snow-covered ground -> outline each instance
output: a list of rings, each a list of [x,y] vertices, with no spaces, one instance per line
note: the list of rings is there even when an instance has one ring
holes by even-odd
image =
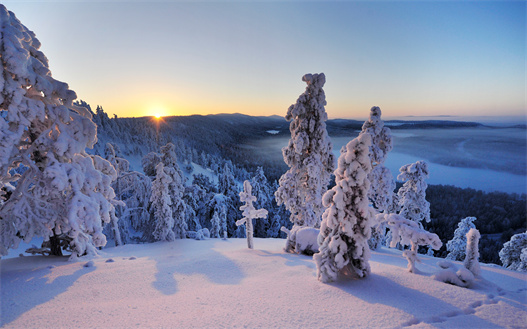
[[[64,328],[83,327],[106,328],[155,327],[192,327],[227,328],[235,327],[340,328],[390,328],[401,327],[424,328],[525,328],[527,321],[527,275],[497,267],[483,266],[481,278],[469,290],[433,280],[431,275],[438,270],[435,257],[420,256],[424,263],[416,264],[423,274],[412,274],[406,271],[406,261],[398,250],[386,249],[372,253],[372,275],[366,279],[344,280],[331,284],[323,284],[316,279],[314,262],[311,257],[283,252],[284,240],[274,239],[255,239],[255,250],[246,249],[246,239],[213,239],[204,241],[186,240],[139,245],[130,245],[104,249],[98,257],[70,263],[66,258],[32,256],[1,259],[1,325],[6,328]]]

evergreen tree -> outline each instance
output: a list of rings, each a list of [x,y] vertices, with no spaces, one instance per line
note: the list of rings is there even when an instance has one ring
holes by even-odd
[[[323,215],[318,242],[320,252],[313,255],[317,268],[317,276],[320,281],[325,282],[336,281],[339,272],[349,275],[354,274],[360,277],[366,277],[370,272],[370,267],[368,261],[370,257],[370,251],[367,242],[371,234],[371,229],[374,212],[369,205],[367,194],[370,187],[370,183],[367,177],[371,170],[371,162],[369,158],[369,148],[371,144],[371,138],[369,134],[362,134],[350,142],[341,150],[341,154],[338,160],[338,167],[335,171],[336,185],[323,196],[323,203],[327,208]]]
[[[527,254],[527,232],[524,233],[516,234],[511,237],[510,241],[506,242],[501,250],[499,254],[500,259],[504,267],[516,271],[527,272],[527,260],[524,254]]]
[[[465,252],[467,247],[467,240],[466,236],[470,229],[474,229],[476,228],[473,222],[477,219],[474,217],[467,217],[458,222],[458,228],[455,230],[453,238],[447,242],[447,251],[449,252],[446,258],[452,260],[460,261],[464,260],[465,256]]]
[[[156,167],[156,177],[152,185],[151,205],[152,213],[155,225],[152,235],[156,241],[172,241],[175,239],[175,235],[173,231],[174,222],[171,205],[172,205],[169,188],[169,184],[172,182],[172,178],[165,172],[163,163],[161,161]]]
[[[256,198],[255,205],[256,208],[261,208],[270,210],[271,206],[271,192],[270,187],[262,167],[258,166],[256,170],[255,176],[251,179],[252,193]],[[254,236],[258,237],[263,238],[267,237],[267,231],[270,226],[268,217],[259,220],[254,223]]]
[[[423,161],[418,161],[414,163],[405,165],[400,168],[400,173],[397,178],[399,180],[405,182],[398,192],[398,198],[400,209],[399,214],[405,218],[417,222],[421,228],[423,227],[421,221],[430,222],[430,204],[426,199],[426,193],[427,185],[425,181],[429,174],[427,163]]]
[[[92,113],[84,107],[72,105],[77,95],[66,84],[53,78],[46,57],[39,49],[41,45],[34,33],[26,28],[13,14],[0,4],[0,55],[2,66],[0,77],[0,190],[4,190],[0,210],[0,255],[5,255],[8,248],[16,248],[22,238],[28,243],[34,236],[42,236],[50,248],[50,254],[62,256],[62,247],[72,251],[72,258],[86,254],[96,254],[96,248],[106,245],[106,238],[102,232],[104,223],[108,223],[114,215],[115,195],[110,183],[118,176],[112,165],[101,157],[87,154],[85,148],[93,148],[97,140],[96,126],[91,119]],[[24,168],[22,175],[11,175],[11,170]]]
[[[284,204],[291,214],[290,219],[294,225],[299,226],[319,227],[323,210],[322,197],[326,191],[329,183],[330,176],[334,168],[334,156],[332,152],[332,145],[326,130],[327,115],[325,109],[326,101],[323,87],[325,83],[325,74],[307,74],[303,76],[302,80],[307,83],[306,91],[299,97],[296,103],[290,106],[285,117],[290,123],[291,138],[288,145],[282,149],[284,161],[289,166],[289,170],[280,178],[280,185],[275,194],[278,205]]]

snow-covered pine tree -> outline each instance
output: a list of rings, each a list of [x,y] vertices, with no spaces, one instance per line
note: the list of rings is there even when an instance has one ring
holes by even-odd
[[[307,74],[303,76],[302,80],[307,83],[306,91],[300,95],[296,103],[290,106],[285,117],[287,121],[291,121],[290,126],[291,138],[288,145],[282,149],[284,161],[291,168],[280,178],[278,190],[274,193],[278,205],[284,204],[286,208],[291,213],[290,218],[294,225],[299,226],[319,227],[323,210],[322,197],[328,186],[331,174],[334,169],[334,156],[332,152],[332,145],[326,129],[327,114],[325,110],[326,101],[323,87],[325,83],[325,74]]]
[[[405,165],[400,168],[400,173],[397,178],[399,180],[405,182],[398,192],[398,198],[400,209],[399,214],[407,219],[417,222],[421,228],[423,227],[421,221],[430,222],[430,205],[426,198],[426,191],[427,185],[425,181],[429,174],[427,162],[423,161],[418,161],[414,163]]]
[[[227,230],[227,205],[229,201],[223,194],[218,193],[214,195],[210,202],[209,206],[212,212],[210,234],[211,238],[222,238],[224,234]]]
[[[383,165],[387,157],[388,152],[392,150],[393,146],[390,128],[384,126],[384,122],[381,118],[382,111],[379,107],[375,106],[370,109],[369,119],[363,123],[361,134],[369,133],[372,139],[369,156],[372,164],[372,171],[369,173],[368,178],[371,184],[368,192],[368,196],[377,212],[394,212],[394,196],[395,182],[389,169]],[[385,228],[382,225],[372,231],[372,236],[368,243],[372,249],[377,249],[384,239]]]
[[[448,241],[446,246],[449,253],[446,257],[446,259],[460,261],[464,260],[465,256],[465,252],[467,247],[467,234],[470,229],[476,228],[473,222],[477,219],[474,217],[467,217],[458,222],[458,227],[455,231],[452,239]]]
[[[238,193],[238,186],[234,177],[232,164],[229,160],[224,166],[223,169],[218,176],[218,193],[225,195],[225,201],[226,217],[232,219],[241,217],[240,216],[239,208],[241,204],[239,200]],[[235,237],[245,237],[243,236],[239,236],[242,232],[239,230],[237,228],[234,220],[228,220],[227,225],[228,235]],[[223,232],[220,232],[222,237]]]
[[[320,281],[325,282],[335,281],[339,273],[348,275],[353,274],[364,277],[370,274],[369,260],[370,256],[370,250],[367,242],[370,237],[374,211],[369,205],[367,194],[370,187],[370,183],[367,176],[371,170],[371,162],[369,158],[369,148],[371,144],[371,136],[367,134],[361,134],[350,142],[341,150],[341,154],[338,160],[338,167],[335,171],[336,186],[326,192],[323,198],[323,203],[326,209],[323,215],[318,242],[320,252],[313,255],[317,268],[317,276]]]
[[[527,261],[526,257],[527,251],[527,232],[513,235],[509,241],[505,243],[499,253],[500,259],[504,267],[516,271],[527,272]]]
[[[35,236],[41,236],[50,246],[51,254],[62,255],[61,245],[72,250],[72,258],[86,254],[96,254],[96,248],[106,244],[106,238],[102,232],[104,223],[108,223],[114,214],[115,195],[110,183],[118,176],[109,162],[98,156],[88,155],[85,150],[93,147],[97,139],[96,127],[91,118],[91,112],[85,108],[73,105],[76,95],[67,84],[54,79],[50,71],[47,58],[39,49],[41,45],[34,33],[26,28],[13,13],[0,4],[0,55],[2,66],[0,77],[0,190],[3,186],[13,191],[9,196],[5,195],[0,210],[0,255],[5,255],[8,248],[16,248],[21,239],[28,242]],[[25,168],[21,175],[11,175],[11,169]]]
[[[151,209],[155,225],[152,235],[155,241],[172,241],[175,239],[175,235],[173,231],[174,224],[174,220],[172,216],[171,200],[169,188],[169,184],[172,182],[172,178],[165,172],[163,163],[161,161],[156,167],[156,177],[152,185],[152,193],[150,201],[151,203]]]
[[[236,225],[239,226],[245,224],[246,226],[246,232],[248,248],[252,250],[254,246],[253,241],[253,224],[252,220],[261,218],[262,219],[267,217],[268,213],[266,209],[255,209],[252,203],[257,200],[255,196],[252,195],[252,187],[249,181],[247,179],[244,183],[244,191],[240,192],[240,201],[244,203],[240,208],[244,217],[236,222]]]
[[[270,212],[271,206],[271,196],[272,198],[270,187],[262,167],[258,166],[255,173],[255,176],[251,179],[252,193],[256,198],[255,205],[256,208],[261,208],[266,209]],[[267,231],[270,226],[268,221],[272,219],[267,217],[254,222],[254,236],[257,237],[263,238],[267,237]]]
[[[162,147],[161,148],[161,160],[164,165],[165,172],[172,180],[169,184],[169,190],[171,201],[172,215],[174,219],[174,226],[173,230],[176,239],[181,239],[186,238],[187,222],[186,223],[185,211],[186,205],[183,199],[184,185],[184,177],[177,162],[174,144],[169,143]]]
[[[141,163],[143,168],[143,172],[148,176],[152,178],[156,177],[156,167],[159,162],[161,162],[161,155],[155,152],[151,152],[147,154],[142,158]]]
[[[480,235],[479,231],[475,228],[471,228],[466,235],[466,255],[464,261],[464,265],[473,275],[477,277],[480,273],[479,256],[479,241]]]

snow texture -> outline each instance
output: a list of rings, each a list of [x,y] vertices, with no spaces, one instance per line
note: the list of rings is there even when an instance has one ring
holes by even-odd
[[[114,213],[115,195],[110,183],[118,176],[111,163],[98,156],[88,155],[85,150],[93,147],[97,140],[96,125],[91,121],[92,115],[86,108],[73,105],[76,95],[67,84],[54,79],[49,68],[48,59],[39,49],[41,45],[33,32],[29,30],[10,12],[0,4],[0,56],[2,63],[0,78],[0,187],[13,190],[9,198],[4,192],[0,199],[0,255],[5,255],[8,248],[16,248],[22,239],[27,242],[37,235],[50,242],[51,253],[62,254],[61,247],[73,251],[71,259],[86,254],[96,254],[96,248],[106,245],[106,238],[102,232],[104,223],[109,223]],[[21,175],[11,175],[10,171],[16,168],[26,169]]]
[[[252,220],[261,218],[263,219],[267,217],[268,213],[266,209],[255,209],[252,203],[256,201],[256,197],[252,195],[252,187],[249,181],[245,180],[243,186],[244,184],[244,191],[240,192],[240,201],[244,203],[240,208],[244,217],[236,222],[236,225],[239,226],[245,224],[246,226],[247,245],[249,249],[254,249],[253,236],[253,224]]]
[[[290,218],[294,225],[299,226],[319,227],[321,215],[323,211],[322,196],[325,192],[329,183],[330,175],[334,168],[334,156],[332,152],[332,145],[326,129],[327,114],[325,110],[326,100],[323,88],[325,81],[325,74],[307,74],[303,76],[302,80],[307,83],[306,91],[300,95],[296,103],[290,106],[285,117],[290,123],[291,138],[287,146],[282,149],[284,161],[289,166],[289,170],[283,174],[279,181],[280,186],[275,194],[278,205],[284,204],[291,214]]]
[[[313,256],[317,266],[317,276],[320,281],[325,282],[335,281],[340,273],[346,275],[355,275],[359,277],[366,277],[370,272],[370,267],[368,262],[370,255],[370,250],[367,242],[371,235],[371,229],[373,222],[374,211],[369,205],[367,194],[369,190],[370,183],[367,177],[371,170],[371,162],[369,156],[369,148],[371,144],[371,138],[369,134],[362,134],[345,145],[338,160],[338,166],[334,173],[336,185],[323,196],[323,203],[326,209],[323,215],[318,241],[320,252]]]
[[[17,328],[157,328],[163,327],[202,328],[401,328],[412,325],[419,328],[524,328],[527,315],[527,274],[496,267],[482,265],[480,276],[468,290],[433,280],[431,275],[439,270],[436,264],[438,258],[424,257],[421,266],[426,273],[422,275],[412,275],[405,270],[406,262],[399,250],[383,248],[372,252],[370,262],[372,273],[367,280],[344,281],[329,285],[321,284],[315,278],[315,263],[307,256],[284,253],[282,239],[254,239],[259,249],[247,250],[245,239],[214,239],[199,241],[189,239],[105,248],[93,260],[95,267],[83,268],[83,262],[66,262],[64,258],[35,256],[9,258],[0,260],[0,327],[8,329]],[[128,260],[132,254],[136,260]]]
[[[458,222],[458,227],[455,231],[452,239],[448,241],[446,247],[449,252],[446,259],[452,260],[456,260],[460,261],[464,260],[467,243],[467,238],[466,236],[470,229],[475,228],[474,221],[477,219],[474,217],[467,217]]]

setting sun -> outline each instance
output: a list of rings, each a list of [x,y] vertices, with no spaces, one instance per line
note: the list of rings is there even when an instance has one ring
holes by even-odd
[[[159,119],[163,116],[160,114],[156,114],[153,116],[157,119]]]

